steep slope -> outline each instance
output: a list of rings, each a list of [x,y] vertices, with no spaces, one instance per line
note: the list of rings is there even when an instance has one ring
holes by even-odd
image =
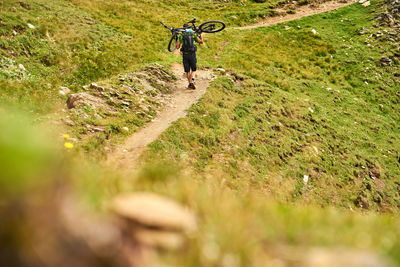
[[[358,4],[329,14],[315,16],[269,28],[262,28],[251,31],[230,31],[226,36],[235,34],[220,56],[219,64],[237,73],[245,81],[238,81],[235,77],[229,76],[217,79],[202,102],[193,108],[189,116],[167,132],[160,141],[153,144],[151,158],[163,157],[174,162],[178,161],[203,177],[213,176],[216,172],[232,188],[239,190],[253,190],[264,192],[278,200],[301,203],[312,203],[324,206],[330,205],[396,212],[400,203],[399,190],[398,120],[398,100],[399,80],[392,74],[398,72],[397,53],[389,48],[397,39],[397,29],[370,19],[377,15],[372,13],[377,4],[367,7]],[[391,64],[386,64],[382,58],[389,58]]]
[[[399,262],[398,226],[394,226],[398,220],[399,194],[399,119],[397,111],[399,102],[398,57],[398,22],[394,22],[397,10],[380,6],[383,2],[374,2],[369,8],[357,4],[332,13],[315,16],[273,27],[242,32],[230,31],[221,36],[210,36],[211,42],[225,48],[219,51],[204,51],[201,57],[211,63],[218,53],[218,65],[231,71],[221,70],[221,77],[214,81],[200,103],[191,108],[188,117],[173,125],[154,143],[141,159],[144,168],[135,181],[135,190],[150,190],[175,197],[195,209],[202,219],[202,228],[185,259],[172,261],[179,264],[190,262],[216,266],[234,262],[238,266],[258,266],[275,260],[284,266],[299,265],[302,261],[294,255],[310,256],[301,247],[327,246],[332,253],[337,246],[342,247],[378,251]],[[378,223],[372,217],[385,220]],[[370,210],[382,212],[379,216]]]
[[[274,26],[248,30],[229,29],[219,34],[205,36],[207,45],[198,51],[200,65],[214,68],[219,77],[211,83],[203,98],[188,111],[188,115],[174,123],[155,141],[139,160],[143,167],[134,174],[89,164],[86,155],[82,156],[66,145],[65,151],[49,152],[42,143],[49,143],[50,138],[41,138],[27,126],[33,119],[22,120],[21,126],[1,108],[0,123],[6,131],[0,131],[0,149],[7,152],[0,163],[3,203],[11,203],[4,212],[7,225],[0,233],[11,241],[11,256],[20,259],[19,241],[33,252],[29,229],[34,225],[51,226],[61,219],[47,209],[66,189],[59,184],[71,180],[76,193],[96,211],[106,211],[111,197],[122,192],[150,191],[169,196],[191,208],[197,215],[199,230],[191,235],[186,248],[178,253],[161,253],[164,263],[176,266],[307,266],[337,263],[341,261],[364,265],[391,266],[387,259],[400,263],[400,232],[398,211],[400,198],[399,113],[399,23],[398,6],[385,6],[383,1],[373,1],[369,7],[356,4],[334,12]],[[53,1],[31,0],[29,4],[15,1],[4,1],[1,11],[1,101],[22,104],[26,109],[43,114],[65,107],[66,96],[59,96],[60,85],[69,86],[74,93],[86,93],[102,99],[108,106],[127,110],[108,121],[94,110],[82,107],[86,115],[76,114],[76,128],[66,128],[74,134],[89,132],[104,141],[108,133],[128,135],[119,130],[126,125],[131,132],[152,120],[158,105],[153,106],[141,115],[131,114],[128,106],[142,110],[136,94],[125,96],[124,91],[146,92],[130,82],[151,63],[160,62],[162,70],[176,61],[176,56],[164,52],[168,33],[161,34],[157,25],[160,19],[169,24],[183,20],[189,9],[202,20],[223,17],[234,26],[246,25],[271,12],[270,8],[279,2],[256,3],[248,1],[188,1],[123,1],[89,0]],[[166,86],[150,85],[149,100],[155,99]],[[52,181],[47,191],[38,190],[48,181]],[[110,129],[96,134],[93,126]],[[80,86],[98,82],[86,91]],[[65,244],[74,252],[75,246],[66,240]],[[37,214],[46,214],[45,219],[35,220]],[[32,204],[42,203],[38,208],[29,210]],[[47,247],[40,247],[44,256]],[[34,218],[25,222],[20,218]],[[95,146],[104,147],[99,141]]]
[[[175,57],[166,51],[170,33],[160,26],[160,21],[175,26],[178,21],[183,22],[195,16],[201,21],[208,19],[222,19],[230,25],[238,25],[254,22],[258,19],[278,13],[274,8],[284,3],[277,1],[266,1],[262,4],[251,1],[232,2],[208,1],[198,1],[194,4],[178,1],[139,1],[134,4],[130,1],[120,1],[113,3],[101,0],[81,1],[56,0],[51,2],[40,0],[24,1],[8,0],[2,2],[1,8],[0,57],[0,102],[5,103],[16,104],[35,115],[37,121],[58,120],[67,116],[77,117],[65,112],[67,96],[59,94],[60,86],[69,88],[72,93],[87,92],[82,86],[93,83],[106,84],[124,74],[141,70],[155,62],[167,67],[176,61]],[[103,119],[93,118],[93,111],[88,114],[84,114],[74,123],[74,127],[58,125],[56,132],[68,133],[75,140],[85,139],[77,147],[82,147],[87,151],[100,150],[106,146],[104,141],[109,139],[111,135],[118,141],[127,133],[117,130],[125,126],[125,120],[134,120],[132,128],[136,129],[146,118],[129,118],[125,116],[119,120],[111,119],[107,122]],[[86,140],[86,125],[92,128],[109,128],[105,133]],[[218,48],[210,42],[206,49],[214,50]],[[297,5],[291,4],[288,9],[280,12],[289,12]],[[216,65],[204,62],[203,66]]]
[[[231,24],[236,25],[255,21],[259,18],[274,14],[273,8],[283,3],[278,1],[266,1],[260,4],[252,1],[231,2],[209,1],[197,1],[195,5],[185,1],[137,1],[133,2],[127,0],[115,2],[100,0],[81,1],[67,0],[56,0],[52,1],[38,0],[23,1],[13,0],[6,0],[1,2],[0,59],[0,86],[2,102],[20,103],[28,109],[41,114],[56,110],[62,105],[57,93],[60,86],[67,86],[75,92],[81,91],[81,86],[125,72],[138,70],[149,64],[156,62],[169,66],[175,59],[165,51],[169,35],[160,25],[160,21],[176,26],[176,22],[183,23],[194,16],[203,21],[207,19],[222,19]]]

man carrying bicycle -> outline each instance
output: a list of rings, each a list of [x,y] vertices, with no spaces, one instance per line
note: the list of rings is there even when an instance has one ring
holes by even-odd
[[[186,29],[182,34],[178,36],[178,39],[176,45],[176,49],[181,49],[182,54],[183,56],[183,60],[184,70],[186,74],[189,83],[188,88],[191,89],[196,89],[194,82],[194,74],[197,68],[197,61],[196,54],[197,48],[194,42],[201,44],[203,44],[203,38],[201,34],[194,33],[192,29],[190,29],[189,25],[190,24],[186,23],[182,26]]]

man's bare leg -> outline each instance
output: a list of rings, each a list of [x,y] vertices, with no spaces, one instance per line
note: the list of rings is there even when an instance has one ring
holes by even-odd
[[[192,79],[196,78],[195,77],[195,71],[190,71],[192,72],[187,72],[186,75],[189,83],[192,83]]]
[[[194,76],[194,72],[193,71],[191,72],[187,72],[186,75],[188,80],[189,86],[187,86],[191,89],[195,89],[195,88],[192,78]]]
[[[192,77],[191,72],[187,72],[186,74],[189,84],[192,83]]]

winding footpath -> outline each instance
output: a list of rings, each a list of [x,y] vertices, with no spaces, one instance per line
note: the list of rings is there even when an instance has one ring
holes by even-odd
[[[333,0],[335,1],[330,1],[322,3],[317,6],[310,5],[306,5],[296,8],[296,13],[292,14],[287,14],[283,16],[270,17],[255,24],[242,27],[236,27],[232,29],[238,29],[242,30],[251,29],[270,26],[285,22],[299,19],[304,17],[322,13],[333,11],[342,7],[348,6],[358,1],[353,0],[341,1]],[[283,10],[275,9],[279,12],[282,13],[285,11]]]
[[[171,70],[178,79],[176,83],[176,88],[172,100],[163,111],[160,112],[155,119],[126,139],[125,143],[115,148],[115,149],[108,157],[108,162],[112,167],[121,168],[125,170],[131,170],[134,166],[138,158],[150,143],[156,140],[171,124],[173,122],[185,116],[188,108],[189,108],[201,98],[208,88],[213,76],[212,70],[198,70],[196,73],[196,90],[187,90],[187,79],[183,75],[183,65],[175,63],[171,66]]]

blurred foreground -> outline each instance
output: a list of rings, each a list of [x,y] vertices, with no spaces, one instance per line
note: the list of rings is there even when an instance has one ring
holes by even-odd
[[[159,266],[197,266],[335,266],[339,263],[345,266],[395,266],[389,262],[399,262],[400,248],[399,240],[400,230],[398,219],[392,216],[372,214],[361,215],[333,209],[293,206],[282,206],[252,192],[239,194],[219,184],[193,180],[160,163],[154,162],[151,169],[148,164],[136,177],[122,177],[94,165],[78,163],[70,147],[66,146],[62,137],[54,138],[31,126],[31,118],[9,109],[1,109],[0,160],[1,183],[0,218],[0,266]],[[193,212],[177,203],[162,197],[150,194],[124,194],[115,198],[120,192],[137,191],[152,191],[171,196],[193,210]],[[173,174],[177,179],[168,179]]]

